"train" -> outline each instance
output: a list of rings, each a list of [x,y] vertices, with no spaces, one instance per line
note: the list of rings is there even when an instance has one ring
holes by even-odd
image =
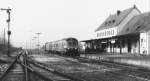
[[[79,43],[77,39],[72,37],[68,37],[70,38],[66,38],[59,40],[45,43],[45,51],[49,53],[52,52],[54,53],[63,55],[68,56],[80,56],[79,49]]]

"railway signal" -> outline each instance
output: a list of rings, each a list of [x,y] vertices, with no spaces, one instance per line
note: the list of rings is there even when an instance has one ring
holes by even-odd
[[[2,11],[6,11],[8,15],[8,19],[6,21],[8,24],[8,28],[7,32],[8,36],[8,44],[7,49],[8,47],[7,54],[9,58],[10,56],[10,37],[11,33],[10,28],[10,13],[11,9],[9,8],[1,8]]]

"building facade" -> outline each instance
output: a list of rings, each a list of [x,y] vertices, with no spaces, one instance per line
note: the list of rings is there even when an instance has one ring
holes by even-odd
[[[132,43],[131,43],[132,41],[135,42],[132,40],[130,40],[131,42],[128,42],[129,39],[128,38],[127,36],[126,39],[122,40],[124,39],[120,36],[118,34],[124,29],[125,25],[127,25],[130,20],[135,16],[141,14],[141,13],[137,8],[135,5],[133,7],[122,11],[118,10],[116,13],[111,15],[98,27],[95,32],[97,35],[96,34],[96,39],[102,40],[105,38],[106,39],[107,37],[107,40],[103,40],[106,41],[108,42],[102,43],[103,42],[102,41],[97,43],[101,43],[101,45],[102,45],[106,46],[100,49],[105,49],[105,52],[118,53],[126,53],[134,51],[131,48],[133,47]]]
[[[141,13],[138,8],[134,5],[134,6],[125,10],[121,11],[119,10],[114,14],[109,15],[109,16],[95,31],[95,33],[96,39],[92,40],[87,40],[85,41],[87,45],[91,46],[91,48],[97,51],[101,51],[109,53],[121,53],[119,54],[125,53],[136,54],[140,54],[149,55],[150,53],[150,13]],[[89,50],[89,47],[88,48]]]

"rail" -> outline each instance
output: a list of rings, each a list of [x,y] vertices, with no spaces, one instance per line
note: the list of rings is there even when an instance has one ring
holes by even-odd
[[[17,55],[15,59],[10,65],[4,72],[1,76],[0,79],[1,80],[5,79],[4,78],[13,67],[15,63],[16,63],[18,59],[22,54],[22,52],[19,52],[21,53]]]
[[[17,62],[28,70],[40,77],[46,81],[53,81],[53,80],[47,77],[36,71],[30,67],[26,65],[20,61]],[[27,72],[26,75],[26,80],[29,81],[27,77]]]
[[[54,69],[56,68],[50,68],[47,66],[41,63],[35,61],[30,58],[29,57],[27,61],[33,64],[38,67],[42,68],[53,73],[63,77],[66,78],[67,78],[73,81],[86,81],[82,79],[81,79],[71,76],[68,75],[60,72],[56,70]]]

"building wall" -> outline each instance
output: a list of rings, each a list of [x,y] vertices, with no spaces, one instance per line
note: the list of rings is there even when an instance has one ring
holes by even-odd
[[[150,29],[147,33],[147,35],[148,41],[147,39],[148,43],[147,46],[148,44],[148,50],[147,48],[149,56],[150,54]]]
[[[136,15],[140,14],[140,13],[136,8],[134,9],[133,9],[123,21],[119,24],[118,29],[117,31],[120,32],[127,23]]]
[[[149,31],[140,33],[140,54],[146,55],[150,55],[150,29]]]
[[[147,54],[147,33],[145,32],[141,33],[140,34],[140,54]]]
[[[135,54],[138,53],[139,53],[139,41],[135,40],[133,40],[131,44],[131,53]]]
[[[123,19],[125,20],[120,21],[122,22],[117,24],[120,24],[116,27],[113,27],[97,31],[96,33],[96,37],[97,39],[104,38],[109,38],[113,36],[116,36],[118,32],[122,31],[123,27],[125,27],[126,24],[135,16],[139,14],[142,14],[136,9],[138,8],[134,8],[128,15],[129,16],[125,16],[127,17]],[[129,37],[130,40],[127,39],[125,42],[121,43],[122,44],[121,51],[123,53],[135,53],[133,54],[139,53],[140,50],[141,52],[140,51],[141,54],[143,50],[141,47],[140,49],[138,48],[142,46],[140,45],[139,47],[139,43],[141,43],[140,39],[136,39],[136,40],[131,38],[131,40]],[[109,52],[120,53],[120,43],[117,43],[115,46],[114,43],[111,47],[111,44],[108,44],[106,48],[106,52]],[[146,48],[147,50],[149,49],[148,53],[149,52],[150,54],[150,43],[149,41],[149,44],[147,44],[148,45]],[[146,37],[141,34],[140,36],[142,36],[139,38],[144,37]],[[149,37],[148,36],[149,40],[150,41],[150,36]],[[143,48],[145,49],[145,47]],[[147,47],[148,47],[149,47],[148,49]]]

